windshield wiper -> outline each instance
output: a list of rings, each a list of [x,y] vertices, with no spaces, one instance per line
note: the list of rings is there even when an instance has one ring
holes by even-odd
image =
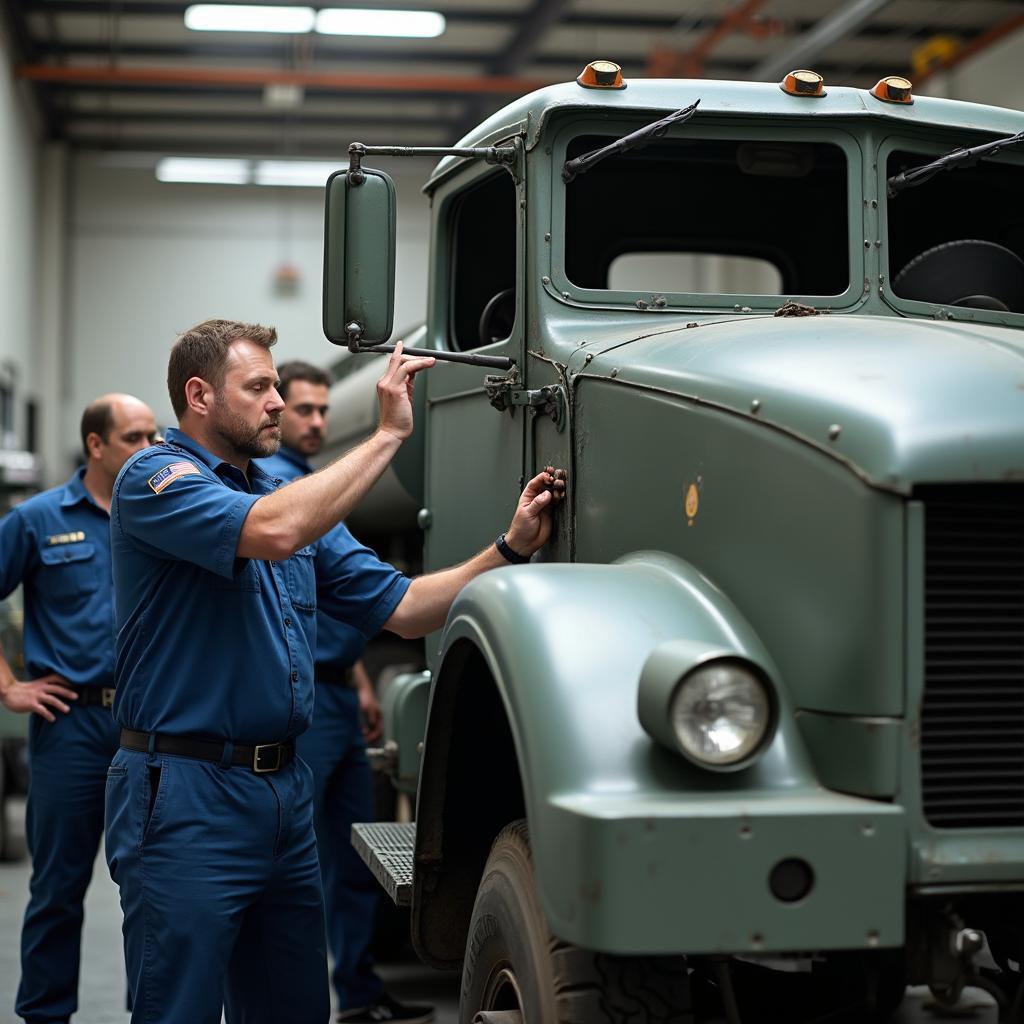
[[[943,170],[952,170],[972,166],[980,160],[997,152],[1004,147],[1024,142],[1024,130],[1014,135],[970,148],[958,148],[925,165],[905,171],[891,177],[887,181],[887,194],[891,199],[903,190],[921,185]]]
[[[563,167],[562,174],[563,181],[567,184],[605,158],[611,155],[643,147],[655,139],[660,138],[674,125],[683,123],[693,116],[701,100],[697,99],[694,103],[619,139],[601,148],[582,155],[566,162]]]

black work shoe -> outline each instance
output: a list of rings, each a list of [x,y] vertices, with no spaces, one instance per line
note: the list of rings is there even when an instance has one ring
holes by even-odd
[[[382,993],[374,1005],[340,1011],[335,1019],[340,1024],[386,1024],[386,1022],[401,1022],[401,1024],[426,1024],[434,1019],[434,1007],[427,1005],[405,1005],[398,1002],[386,993]]]

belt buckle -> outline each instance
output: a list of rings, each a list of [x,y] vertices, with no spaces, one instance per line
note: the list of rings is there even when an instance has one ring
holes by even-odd
[[[254,772],[259,773],[270,773],[279,770],[281,766],[282,754],[282,747],[280,743],[255,745],[252,767]],[[275,762],[272,766],[261,766],[261,760],[264,753],[271,750],[275,751],[277,756]]]
[[[106,708],[112,707],[114,702],[115,692],[115,688],[101,688],[100,696],[101,698],[101,705]]]

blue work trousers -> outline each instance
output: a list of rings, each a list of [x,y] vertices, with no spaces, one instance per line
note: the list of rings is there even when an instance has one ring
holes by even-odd
[[[16,999],[16,1014],[31,1024],[67,1021],[77,1008],[83,905],[103,830],[106,770],[118,746],[118,731],[108,707],[73,707],[67,714],[57,713],[53,724],[33,713],[29,725],[30,784],[26,812],[26,837],[32,861],[29,902],[25,914],[21,942],[22,975]]]
[[[314,773],[314,822],[318,842],[327,922],[327,939],[333,962],[332,981],[340,1010],[374,1004],[383,986],[374,969],[369,950],[380,887],[351,844],[351,824],[373,820],[371,778],[356,689],[347,686],[316,682],[313,724],[298,740],[298,752]]]
[[[119,750],[107,772],[106,851],[111,874],[120,889],[126,961],[133,1000],[132,1024],[219,1024],[223,1005],[231,1024],[326,1024],[330,1015],[321,885],[312,820],[312,779],[308,768],[299,758],[276,773],[258,774],[248,768],[173,756]]]

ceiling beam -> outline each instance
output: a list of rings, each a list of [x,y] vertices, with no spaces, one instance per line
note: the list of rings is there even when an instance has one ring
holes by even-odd
[[[0,0],[0,32],[9,38],[13,58],[16,63],[32,63],[41,59],[41,50],[31,35],[23,11],[17,3],[9,4]],[[35,111],[39,118],[46,140],[60,139],[62,132],[62,122],[57,106],[51,97],[43,96],[35,89],[34,100]]]
[[[549,28],[561,20],[568,6],[568,0],[533,0],[532,7],[522,16],[518,29],[500,53],[490,60],[487,67],[488,76],[495,78],[512,74],[530,61],[537,46]],[[479,97],[467,104],[464,114],[455,127],[456,138],[461,138],[494,109],[485,99]]]
[[[73,109],[68,112],[68,123],[89,123],[115,121],[124,124],[155,124],[170,123],[247,125],[274,128],[286,122],[291,128],[316,128],[340,126],[433,127],[450,131],[449,122],[434,117],[397,114],[338,113],[311,115],[300,108],[294,111],[213,111],[87,110]]]
[[[500,96],[521,95],[552,83],[548,81],[507,76],[473,76],[319,72],[276,68],[250,69],[207,67],[125,67],[106,64],[90,66],[57,66],[45,64],[22,64],[15,67],[16,77],[37,82],[122,85],[168,85],[180,87],[204,86],[248,88],[284,84],[343,92],[371,92],[387,94],[397,92],[425,92],[473,96],[485,93]]]
[[[950,58],[931,67],[925,74],[914,74],[914,85],[919,85],[933,76],[950,70],[1024,27],[1024,14],[1016,14],[997,24],[960,47]]]
[[[823,18],[811,29],[757,65],[751,73],[755,80],[772,81],[794,69],[813,65],[825,52],[829,46],[860,30],[867,21],[889,4],[893,0],[848,0],[833,13]]]

